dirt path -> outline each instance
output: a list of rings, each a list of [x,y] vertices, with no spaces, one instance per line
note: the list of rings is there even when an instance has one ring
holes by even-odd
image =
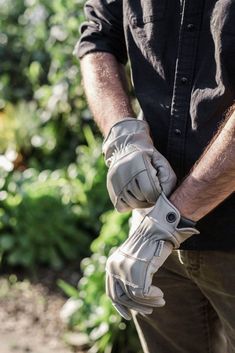
[[[63,337],[65,330],[59,316],[60,310],[67,299],[58,291],[54,293],[49,289],[47,285],[40,283],[32,283],[28,280],[18,280],[15,275],[0,277],[0,353],[64,353],[81,352],[77,349],[73,349],[65,344]]]
[[[1,349],[1,353],[31,353],[29,352],[36,353],[70,353],[73,351],[67,347],[60,343],[53,344],[53,342],[47,343],[49,342],[43,342],[43,340],[39,337],[34,338],[25,336],[20,336],[18,332],[14,333],[8,333],[0,334]]]

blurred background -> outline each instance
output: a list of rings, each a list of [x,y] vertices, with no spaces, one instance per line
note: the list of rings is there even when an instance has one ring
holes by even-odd
[[[74,46],[79,36],[79,27],[83,19],[83,0],[0,0],[0,217],[0,349],[1,353],[17,352],[52,353],[88,352],[93,353],[140,353],[137,336],[132,326],[121,320],[106,297],[104,287],[104,273],[105,261],[111,249],[119,245],[127,236],[129,215],[120,215],[113,210],[108,198],[105,185],[106,168],[101,153],[101,137],[92,119],[85,101],[78,60],[72,55]]]

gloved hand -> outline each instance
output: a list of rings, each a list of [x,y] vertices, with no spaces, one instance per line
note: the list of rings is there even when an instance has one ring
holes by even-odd
[[[183,221],[185,225],[181,228],[182,218],[179,212],[162,193],[159,197],[155,206],[147,210],[133,211],[134,217],[137,219],[138,225],[133,224],[129,236],[125,242],[108,258],[106,266],[106,293],[111,299],[115,308],[127,320],[131,319],[130,309],[145,314],[150,314],[154,307],[162,306],[165,304],[162,291],[158,288],[152,285],[152,278],[171,253],[173,249],[177,249],[181,243],[194,234],[200,233],[194,228],[194,222],[184,219]]]
[[[155,204],[162,190],[166,195],[170,194],[176,183],[176,178],[175,174],[167,160],[155,148],[149,134],[149,128],[147,122],[133,118],[127,118],[115,124],[111,129],[103,144],[103,152],[105,156],[106,163],[109,168],[107,179],[107,188],[112,202],[115,208],[120,212],[124,212],[132,209],[149,207]]]

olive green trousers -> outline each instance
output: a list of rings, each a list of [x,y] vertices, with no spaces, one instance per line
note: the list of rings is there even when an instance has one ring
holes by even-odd
[[[154,284],[162,289],[165,295],[166,305],[161,308],[156,308],[152,315],[140,315],[133,314],[134,321],[138,332],[143,349],[145,353],[235,353],[235,251],[224,252],[214,251],[189,251],[184,250],[173,252],[164,265],[157,273],[154,278]]]

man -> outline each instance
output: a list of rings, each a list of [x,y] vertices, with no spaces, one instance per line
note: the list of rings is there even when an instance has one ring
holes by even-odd
[[[235,264],[235,167],[235,74],[235,0],[170,0],[91,0],[86,2],[85,10],[88,21],[83,24],[81,38],[75,50],[80,59],[87,98],[95,119],[105,137],[103,150],[109,170],[107,184],[111,199],[118,211],[135,209],[133,225],[128,238],[123,245],[112,254],[107,263],[107,291],[119,313],[128,320],[133,316],[144,352],[153,353],[235,353],[235,277],[233,269]],[[124,66],[129,58],[133,84],[141,109],[140,120],[136,120],[126,88]],[[177,177],[176,188],[174,171]]]

